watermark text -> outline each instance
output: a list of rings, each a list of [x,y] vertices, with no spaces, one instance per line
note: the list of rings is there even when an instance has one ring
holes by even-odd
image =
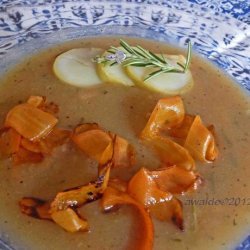
[[[212,197],[214,198],[196,199],[188,199],[184,200],[183,204],[186,205],[206,206],[222,206],[226,205],[227,206],[250,206],[250,198],[234,197],[220,198],[216,198]]]

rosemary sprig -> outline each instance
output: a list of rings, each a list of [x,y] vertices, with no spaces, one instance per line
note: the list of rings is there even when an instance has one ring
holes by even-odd
[[[177,63],[178,67],[169,64],[165,59],[163,55],[159,56],[152,52],[145,49],[138,45],[136,46],[131,46],[121,38],[120,43],[121,48],[119,48],[112,46],[107,50],[108,54],[105,56],[98,56],[93,60],[97,63],[109,64],[110,67],[116,64],[121,64],[124,66],[147,67],[157,68],[151,73],[143,80],[146,81],[154,77],[163,73],[185,73],[189,67],[191,59],[191,43],[189,40],[187,51],[186,61],[184,65],[178,62]]]

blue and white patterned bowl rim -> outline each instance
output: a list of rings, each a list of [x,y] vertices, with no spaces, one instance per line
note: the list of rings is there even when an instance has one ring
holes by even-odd
[[[86,36],[107,35],[117,34],[122,35],[135,36],[169,42],[183,47],[189,39],[192,41],[194,49],[224,70],[249,92],[250,86],[250,1],[246,0],[169,0],[162,1],[154,0],[71,0],[0,0],[0,60],[0,73],[6,69],[6,65],[10,65],[27,52],[33,52],[41,48],[45,48],[53,43]],[[250,250],[250,235],[236,250]],[[0,241],[0,249],[8,249],[6,245]]]
[[[16,0],[12,1],[8,0],[0,0],[0,31],[0,55],[4,55],[13,45],[24,43],[28,40],[40,37],[57,30],[69,27],[77,27],[89,25],[102,26],[107,25],[140,26],[148,30],[153,30],[158,33],[165,34],[169,37],[173,37],[178,41],[178,45],[183,46],[188,39],[191,39],[197,52],[210,59],[227,72],[248,90],[250,90],[250,29],[249,25],[250,21],[250,1],[246,0],[185,0],[168,0],[163,1],[149,0],[105,0],[94,1],[82,0],[75,0],[71,1],[67,0]]]

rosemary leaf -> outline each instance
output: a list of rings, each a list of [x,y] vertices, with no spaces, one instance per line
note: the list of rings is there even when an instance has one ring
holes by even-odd
[[[178,64],[185,72],[185,68],[184,65],[180,64],[182,63],[177,62],[177,66]]]
[[[163,73],[161,69],[156,71],[155,71],[149,74],[144,80],[145,82],[150,79],[157,76],[158,75],[162,74]]]
[[[93,60],[97,63],[106,63],[111,62],[108,66],[112,66],[118,63],[122,63],[123,66],[147,67],[157,68],[151,73],[143,80],[146,81],[163,73],[185,73],[189,67],[191,59],[191,43],[189,40],[187,52],[186,61],[184,65],[178,62],[177,63],[178,68],[173,66],[169,64],[162,54],[159,56],[153,52],[149,51],[138,45],[136,46],[131,46],[126,42],[124,40],[120,40],[120,45],[123,49],[112,46],[107,50],[112,56],[108,56],[104,57],[98,56]]]
[[[108,66],[112,66],[117,64],[117,62],[113,62]]]
[[[109,49],[106,51],[112,54],[115,54],[117,52],[115,51],[114,50],[110,48],[111,49]]]
[[[131,46],[127,44],[124,40],[121,39],[120,41],[120,45],[127,51],[132,54],[134,53],[134,52]]]
[[[150,55],[156,59],[157,60],[161,62],[162,63],[166,64],[166,61],[163,55],[161,53],[162,58],[161,58],[155,54],[149,51]]]
[[[144,54],[140,52],[140,50],[136,47],[133,48],[135,53],[137,54],[135,55],[141,56],[139,57],[144,58]]]
[[[190,40],[188,43],[188,48],[187,52],[186,63],[184,67],[184,71],[186,71],[189,67],[191,60],[191,54],[192,48]]]

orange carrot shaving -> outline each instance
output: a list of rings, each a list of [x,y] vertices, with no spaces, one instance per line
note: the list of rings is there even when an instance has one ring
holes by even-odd
[[[133,176],[128,185],[128,192],[130,196],[143,205],[158,218],[162,218],[159,214],[166,214],[166,219],[174,221],[178,227],[182,230],[183,228],[182,209],[180,214],[179,208],[180,204],[174,196],[170,192],[166,191],[162,191],[157,185],[155,181],[151,175],[149,171],[144,168],[142,168]]]
[[[177,127],[181,125],[184,119],[184,107],[181,98],[177,96],[178,97],[165,98],[159,100],[146,125],[144,129],[141,134],[141,138],[148,142],[155,150],[161,159],[164,164],[169,165],[175,165],[175,164],[188,170],[191,170],[195,168],[195,163],[188,151],[183,147],[166,136],[162,135],[160,131],[166,131],[170,134],[171,129]]]
[[[98,168],[98,178],[96,182],[99,188],[99,193],[103,193],[105,190],[107,188],[110,176],[110,171],[113,166],[114,148],[116,137],[112,139],[112,140],[106,148],[101,156]]]
[[[128,185],[128,191],[129,195],[146,207],[148,207],[157,203],[159,203],[171,200],[173,196],[171,193],[163,191],[160,190],[152,177],[149,173],[149,171],[144,168],[142,168],[133,176]]]
[[[188,149],[190,153],[194,158],[204,162],[209,162],[214,161],[218,154],[218,151],[213,134],[204,126],[201,120],[200,116],[196,116],[193,122],[186,139],[184,146]]]
[[[73,209],[69,208],[66,209],[61,211],[52,212],[51,217],[55,223],[56,222],[59,225],[65,230],[72,233],[80,231],[88,231],[88,225],[87,221],[81,218],[80,217]]]
[[[45,112],[49,113],[53,115],[55,115],[59,112],[59,108],[58,105],[53,102],[46,103],[46,97],[40,96],[30,96],[28,100],[27,99],[27,103],[33,105],[33,106],[38,108],[44,111]]]
[[[24,103],[26,104],[21,104],[16,106],[8,112],[5,123],[5,127],[11,127],[17,131],[21,136],[30,140],[36,140],[40,139],[45,136],[51,131],[58,121],[54,116],[39,109],[35,107],[30,104]]]
[[[183,209],[181,201],[174,197],[168,202],[160,203],[156,203],[155,205],[151,206],[150,207],[150,213],[159,220],[164,221],[172,221],[180,230],[184,231],[184,224],[183,213]]]
[[[55,115],[59,112],[59,108],[58,105],[53,102],[48,102],[50,103],[44,103],[44,105],[39,108],[45,112],[49,113],[53,115]]]
[[[50,213],[50,203],[39,199],[24,197],[26,198],[22,198],[19,202],[19,206],[22,213],[35,218],[39,219],[48,220],[52,220],[54,221],[68,232],[87,231],[88,229],[88,225],[87,221],[86,221],[79,217],[79,216],[73,209],[69,208],[66,209],[61,211],[55,211],[52,213]]]
[[[99,161],[102,154],[106,147],[108,146],[112,139],[109,134],[99,129],[93,129],[82,133],[74,134],[72,137],[73,142],[88,156],[98,161]]]
[[[50,154],[54,148],[59,146],[62,145],[68,141],[71,135],[71,131],[62,129],[54,128],[46,137],[40,140],[36,141],[31,141],[27,139],[23,138],[22,137],[21,143],[22,147],[32,152],[40,153],[45,154]]]
[[[168,130],[173,127],[178,126],[183,121],[184,117],[184,108],[183,103],[180,97],[178,96],[175,97],[160,99],[154,109],[144,129],[141,134],[141,138],[148,138],[154,135],[158,134],[163,130]]]
[[[0,131],[0,155],[4,157],[8,157],[15,153],[19,150],[20,145],[21,137],[14,129],[11,128],[7,129],[5,128]]]
[[[19,201],[19,206],[22,213],[32,217],[40,219],[44,219],[51,220],[51,217],[49,212],[50,204],[49,202],[44,201],[40,199],[25,197]]]
[[[74,135],[76,135],[80,134],[84,132],[86,132],[90,130],[95,130],[100,129],[99,125],[96,123],[83,123],[85,124],[81,124],[77,126],[74,130]]]
[[[216,138],[217,140],[216,135],[215,126],[211,124],[212,125],[207,126],[207,128],[212,134],[215,140]]]
[[[112,140],[112,138],[116,137],[114,147],[113,166],[114,168],[123,167],[131,167],[134,163],[134,150],[132,146],[128,142],[128,141],[123,138],[113,134],[103,131],[97,124],[93,123],[80,124],[82,125],[77,126],[72,137],[73,142],[88,156],[94,159],[99,162],[102,155],[104,151]]]
[[[106,188],[107,186],[110,171],[110,167],[111,166],[107,165],[102,172],[102,173],[95,182],[79,187],[70,189],[64,192],[61,192],[57,194],[57,195],[51,204],[51,212],[57,211],[64,210],[69,207],[73,207],[75,208],[79,207],[88,202],[90,202],[99,199]]]
[[[78,188],[73,188],[63,192],[59,192],[51,204],[51,212],[57,211],[64,210],[69,207],[79,207],[87,202],[90,202],[95,200],[99,198],[100,197],[99,193],[99,189],[96,183],[89,183],[89,184],[82,186]]]
[[[30,96],[28,100],[27,99],[27,103],[33,106],[38,108],[42,106],[44,106],[46,99],[45,97],[39,96]]]
[[[123,192],[126,192],[128,184],[126,181],[116,178],[113,178],[109,180],[108,185],[108,186]]]
[[[184,169],[174,165],[174,166],[158,169],[150,172],[150,174],[156,183],[157,185],[161,190],[169,192],[173,194],[182,194],[187,191],[190,190],[195,190],[201,182],[201,180],[200,176],[192,171],[188,171]]]
[[[42,153],[41,144],[40,146],[40,141],[34,141],[34,142],[27,139],[26,138],[22,138],[21,141],[21,146],[25,149],[32,152],[37,153]]]
[[[41,152],[42,152],[45,154],[50,154],[51,152],[54,148],[64,144],[68,141],[71,136],[71,131],[63,129],[55,128],[48,134],[48,136],[47,137],[41,140],[40,141]]]
[[[129,144],[127,140],[118,136],[117,136],[115,141],[114,150],[114,168],[120,168],[130,167],[134,164],[135,160],[135,155],[133,147]]]
[[[169,132],[170,136],[177,137],[175,138],[180,138],[185,140],[192,124],[194,120],[195,116],[190,115],[186,115],[185,114],[184,119],[181,124],[177,127],[173,127]]]
[[[193,170],[195,167],[195,163],[192,157],[204,162],[214,161],[218,154],[218,150],[215,143],[214,132],[214,127],[210,126],[207,128],[203,125],[199,116],[185,115],[182,101],[180,97],[172,97],[170,98],[160,99],[152,113],[144,129],[141,134],[141,138],[150,143],[158,154],[165,165],[177,165],[187,170]],[[176,141],[171,140],[168,136],[174,137]],[[167,132],[167,135],[161,134],[162,131]]]
[[[195,163],[193,159],[187,149],[186,149],[180,145],[168,138],[166,137],[156,136],[154,137],[149,139],[148,142],[153,147],[163,163],[163,164],[168,165],[175,165],[175,164],[187,170],[191,170],[195,169]]]
[[[111,141],[108,145],[104,150],[100,158],[98,170],[98,176],[97,180],[86,185],[70,189],[63,192],[58,193],[54,199],[49,206],[49,215],[52,220],[63,228],[67,231],[71,232],[82,231],[86,231],[88,228],[88,224],[86,220],[84,220],[77,214],[76,209],[81,206],[88,202],[90,202],[100,198],[105,190],[107,189],[110,174],[110,170],[113,164],[114,148],[116,137],[115,135]],[[22,212],[32,217],[34,213],[38,214],[42,204],[39,199],[33,198],[23,198],[20,202],[20,207]],[[45,216],[40,216],[39,218],[43,219]],[[30,153],[37,154],[32,152]]]
[[[20,147],[18,151],[12,155],[12,158],[14,165],[18,165],[26,163],[38,163],[42,161],[44,157],[41,153],[36,153],[28,150],[22,147]]]
[[[26,163],[34,163],[42,161],[45,154],[50,154],[54,148],[63,144],[71,137],[71,132],[68,130],[59,129],[54,127],[58,121],[54,116],[42,110],[42,109],[46,110],[46,98],[39,96],[30,96],[26,103],[18,105],[13,108],[9,111],[5,120],[5,125],[4,129],[0,130],[0,155],[5,156],[11,156],[15,165]]]
[[[105,212],[117,206],[124,205],[132,205],[137,211],[142,224],[141,231],[141,236],[134,246],[135,249],[144,250],[151,250],[153,246],[153,226],[150,214],[161,221],[173,221],[183,231],[183,210],[182,203],[174,195],[196,190],[202,180],[199,174],[195,172],[195,159],[205,162],[213,161],[217,157],[218,151],[215,141],[214,129],[212,125],[207,128],[202,123],[200,117],[185,114],[183,103],[180,97],[163,98],[159,100],[140,136],[147,143],[156,151],[164,167],[153,171],[142,168],[132,177],[128,183],[119,179],[110,179],[110,172],[112,168],[129,167],[134,164],[134,150],[127,140],[113,133],[104,131],[95,123],[79,124],[72,133],[67,130],[55,128],[57,121],[53,114],[58,113],[58,106],[53,103],[46,104],[45,98],[38,96],[31,96],[25,104],[18,105],[9,111],[5,123],[5,128],[0,131],[0,151],[2,155],[12,156],[13,161],[16,165],[28,162],[33,163],[42,161],[45,155],[51,153],[54,148],[67,142],[69,138],[89,157],[98,162],[98,174],[96,180],[84,185],[58,193],[50,203],[34,198],[23,198],[19,203],[22,213],[36,218],[52,220],[68,232],[87,231],[89,227],[88,222],[78,215],[77,209],[85,204],[96,200],[102,197],[101,205]]]
[[[106,189],[108,184],[110,172],[112,165],[112,160],[114,153],[114,139],[109,144],[104,151],[100,158],[100,162],[98,170],[98,177],[96,181],[80,187],[71,189],[64,192],[59,192],[53,201],[52,200],[50,212],[53,220],[59,225],[68,231],[73,232],[81,230],[87,230],[88,226],[87,222],[77,217],[77,215],[71,208],[69,211],[69,207],[74,209],[83,205],[88,202],[90,202],[100,198],[102,194]],[[77,225],[81,225],[81,227],[72,227],[76,224]],[[62,211],[64,213],[58,213]]]
[[[120,191],[116,189],[108,186],[104,193],[103,197],[101,201],[101,205],[104,210],[104,211],[108,211],[117,206],[124,205],[131,205],[136,208],[138,212],[138,216],[141,220],[140,235],[139,241],[134,244],[133,245],[133,249],[142,250],[152,250],[153,246],[153,241],[154,231],[152,221],[149,214],[148,213],[144,208],[142,205],[132,198],[126,193]]]

